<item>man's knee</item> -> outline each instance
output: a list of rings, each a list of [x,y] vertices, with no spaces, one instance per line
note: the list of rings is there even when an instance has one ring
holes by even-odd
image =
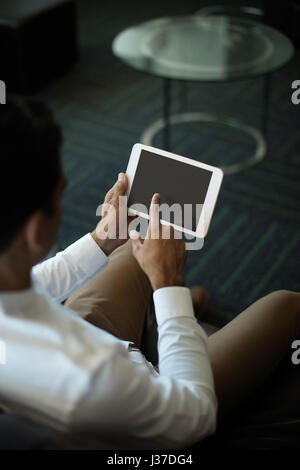
[[[273,292],[269,295],[273,297],[275,301],[279,303],[282,307],[282,313],[286,315],[291,315],[295,323],[296,332],[300,334],[300,293],[294,291],[282,289]]]
[[[300,297],[300,293],[293,291],[285,289],[282,289],[274,291],[268,295],[278,299],[279,300],[285,302],[299,302]]]

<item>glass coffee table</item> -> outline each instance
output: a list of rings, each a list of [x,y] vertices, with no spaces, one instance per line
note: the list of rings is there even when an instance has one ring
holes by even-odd
[[[260,22],[238,17],[217,15],[209,16],[200,16],[194,15],[163,18],[148,21],[122,31],[113,42],[112,48],[115,55],[129,66],[146,73],[164,78],[163,97],[163,117],[152,124],[142,133],[141,142],[150,146],[154,137],[159,131],[164,130],[164,149],[169,150],[170,127],[175,124],[197,121],[224,125],[246,133],[254,139],[256,146],[255,152],[243,161],[222,168],[226,174],[234,173],[260,162],[267,153],[266,130],[270,83],[270,74],[286,64],[294,55],[294,48],[290,40],[280,32]],[[264,93],[261,130],[234,117],[198,112],[189,112],[170,115],[171,95],[171,80],[199,82],[222,82],[252,78],[264,75]]]

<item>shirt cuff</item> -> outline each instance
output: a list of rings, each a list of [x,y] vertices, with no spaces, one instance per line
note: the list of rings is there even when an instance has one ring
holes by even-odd
[[[93,238],[90,233],[89,233],[84,236],[68,247],[66,248],[65,253],[72,259],[72,263],[79,266],[83,272],[88,273],[90,277],[95,273],[104,268],[108,263],[108,258],[105,254],[97,244]]]
[[[190,289],[186,287],[173,286],[171,287],[167,287],[161,288],[155,291],[153,295],[155,309],[158,326],[162,324],[166,320],[171,318],[182,317],[190,317],[195,318]]]

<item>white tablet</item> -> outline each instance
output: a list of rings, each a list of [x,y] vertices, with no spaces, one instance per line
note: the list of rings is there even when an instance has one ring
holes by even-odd
[[[204,238],[207,234],[223,177],[223,173],[221,169],[178,155],[152,147],[136,143],[133,147],[126,172],[129,182],[127,195],[128,201],[129,214],[136,215],[149,219],[149,209],[151,200],[154,193],[159,193],[161,197],[160,207],[161,224],[172,225],[175,229],[195,237]]]

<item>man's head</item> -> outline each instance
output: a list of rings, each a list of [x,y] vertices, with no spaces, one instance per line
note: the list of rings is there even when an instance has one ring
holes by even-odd
[[[54,121],[50,110],[42,103],[31,98],[15,98],[7,98],[7,104],[0,106],[0,165],[1,179],[0,190],[1,214],[0,257],[16,243],[27,252],[27,258],[31,260],[33,264],[43,258],[47,253],[56,237],[60,221],[61,209],[60,198],[64,183],[64,178],[61,170],[60,159],[61,133],[59,127]]]

